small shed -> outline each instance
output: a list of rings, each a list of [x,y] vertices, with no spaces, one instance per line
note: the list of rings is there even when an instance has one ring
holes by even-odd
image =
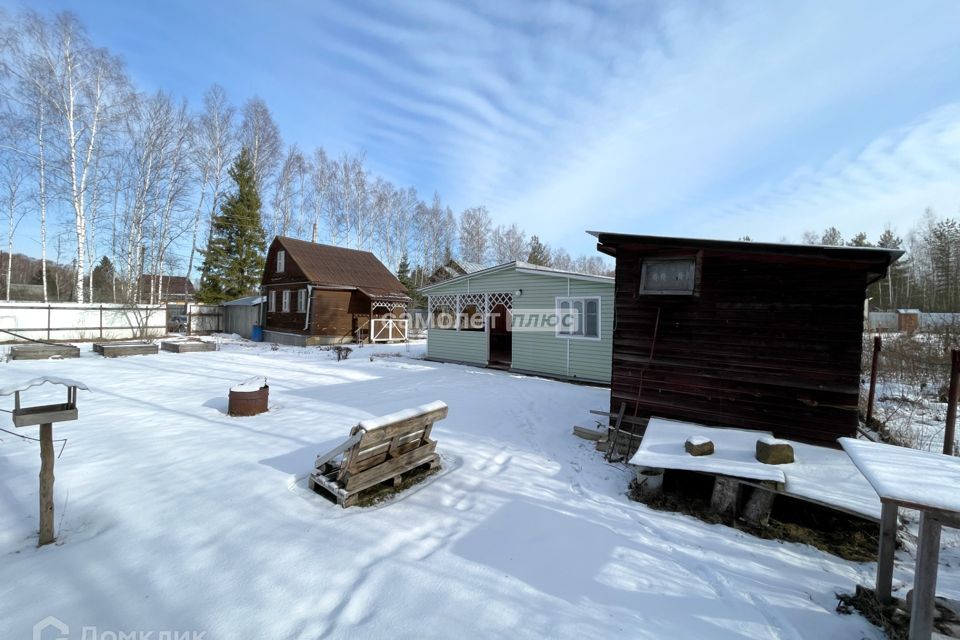
[[[296,345],[336,344],[354,342],[393,342],[406,340],[407,327],[406,308],[411,301],[404,286],[372,253],[278,236],[270,243],[260,292],[267,298],[262,323],[265,341]]]
[[[627,414],[643,418],[656,416],[699,423],[773,432],[777,437],[836,446],[838,437],[855,435],[858,418],[864,304],[867,286],[885,276],[891,264],[903,254],[899,250],[723,241],[592,232],[598,239],[598,250],[616,259],[617,313],[612,352],[611,413],[625,403]]]
[[[252,339],[253,327],[260,322],[262,305],[267,301],[264,296],[257,295],[244,297],[222,303],[223,311],[224,332],[239,335],[244,338]]]
[[[897,327],[898,331],[906,333],[914,333],[919,329],[920,325],[921,311],[918,309],[897,309]]]
[[[614,278],[555,270],[522,262],[511,262],[446,280],[420,289],[428,298],[427,359],[463,363],[601,384],[609,384],[614,304]]]

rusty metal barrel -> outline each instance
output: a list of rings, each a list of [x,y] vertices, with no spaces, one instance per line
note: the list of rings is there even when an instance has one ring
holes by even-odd
[[[252,416],[268,411],[269,389],[264,376],[253,378],[231,388],[229,393],[228,412],[229,416]]]

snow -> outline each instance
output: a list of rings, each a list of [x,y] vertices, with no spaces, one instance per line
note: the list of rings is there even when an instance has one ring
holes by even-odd
[[[420,406],[395,412],[374,418],[361,421],[358,425],[363,429],[368,431],[428,413],[446,409],[447,405],[441,401],[434,401]]]
[[[50,614],[69,624],[74,639],[85,625],[103,631],[204,631],[209,640],[252,637],[276,639],[365,637],[576,638],[883,638],[862,616],[837,614],[835,593],[873,582],[876,565],[847,562],[804,545],[757,539],[731,528],[648,508],[625,497],[631,471],[605,462],[592,443],[571,436],[569,427],[610,402],[608,390],[482,369],[421,361],[423,345],[377,346],[373,356],[338,362],[329,351],[226,340],[222,351],[106,360],[84,350],[79,359],[0,364],[0,386],[42,375],[78,377],[97,388],[74,422],[57,425],[57,435],[69,439],[56,465],[57,544],[36,549],[38,444],[0,434],[0,636],[31,637],[33,625]],[[380,507],[340,509],[305,488],[315,457],[344,439],[358,422],[439,399],[449,405],[449,416],[433,427],[444,466],[438,474]],[[228,390],[239,378],[266,375],[271,385],[271,412],[240,420],[226,416]],[[939,592],[953,598],[960,591],[956,567],[941,567]],[[910,579],[910,567],[897,566],[898,585]],[[956,561],[956,552],[945,550],[942,559]]]
[[[263,376],[254,376],[230,388],[230,392],[242,393],[258,391],[267,385],[266,378]]]
[[[784,483],[783,492],[801,498],[807,498],[839,507],[871,519],[879,520],[881,508],[880,502],[870,485],[842,451],[774,438],[763,432],[712,427],[652,417],[638,450],[629,463],[635,465],[719,474],[749,479]],[[773,444],[786,443],[794,449],[795,463],[770,465],[757,461],[755,446],[759,439]],[[684,451],[684,439],[707,438],[715,443],[715,454],[708,456],[691,456]]]
[[[782,439],[778,439],[771,436],[761,436],[756,439],[757,441],[772,447],[772,446],[785,445],[789,445],[793,444],[790,441]]]
[[[638,450],[629,462],[633,465],[720,474],[761,481],[785,482],[784,472],[777,467],[756,461],[755,445],[758,436],[763,436],[764,432],[713,427],[655,417],[650,420]],[[688,437],[700,437],[714,441],[715,453],[709,456],[691,456],[685,452],[684,443]]]
[[[960,484],[960,458],[892,445],[842,438],[841,445],[875,490],[881,500],[921,508],[929,508],[960,513],[960,493],[957,489]]]
[[[711,440],[704,436],[692,436],[686,439],[686,443],[692,446],[702,446],[707,444],[711,442]]]
[[[48,383],[70,387],[76,387],[82,390],[90,390],[84,383],[68,378],[57,376],[44,375],[25,381],[27,382],[9,384],[0,388],[0,396],[7,396],[12,395],[17,392],[22,392],[34,387]]]

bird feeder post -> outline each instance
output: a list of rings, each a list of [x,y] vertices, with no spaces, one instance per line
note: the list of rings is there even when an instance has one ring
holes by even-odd
[[[55,542],[54,515],[53,488],[55,479],[54,472],[54,453],[52,437],[52,423],[42,423],[40,427],[40,439],[41,467],[39,477],[40,485],[39,500],[40,504],[39,533],[39,545],[41,546]]]
[[[39,547],[51,543],[56,539],[54,519],[54,464],[55,460],[52,431],[54,422],[75,420],[79,417],[76,406],[77,388],[88,389],[83,383],[62,378],[42,377],[23,384],[0,390],[0,396],[14,394],[13,422],[16,427],[39,426],[39,436],[41,460],[39,479]],[[20,393],[34,386],[42,385],[47,382],[67,387],[66,403],[25,407],[21,406]]]

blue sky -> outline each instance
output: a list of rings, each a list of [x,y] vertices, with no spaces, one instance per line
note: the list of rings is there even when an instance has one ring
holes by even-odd
[[[863,229],[874,239],[888,223],[905,234],[928,206],[953,217],[960,209],[960,3],[954,2],[586,2],[447,2],[431,0],[400,2],[151,2],[39,0],[30,5],[41,10],[74,10],[96,41],[122,56],[139,88],[170,90],[196,104],[211,82],[221,83],[236,104],[257,93],[269,104],[286,140],[309,150],[320,144],[330,153],[364,150],[373,169],[399,185],[414,185],[425,199],[437,191],[456,210],[486,203],[497,223],[513,222],[574,254],[594,251],[585,229],[706,237],[799,240],[802,231],[835,225],[848,237]]]

